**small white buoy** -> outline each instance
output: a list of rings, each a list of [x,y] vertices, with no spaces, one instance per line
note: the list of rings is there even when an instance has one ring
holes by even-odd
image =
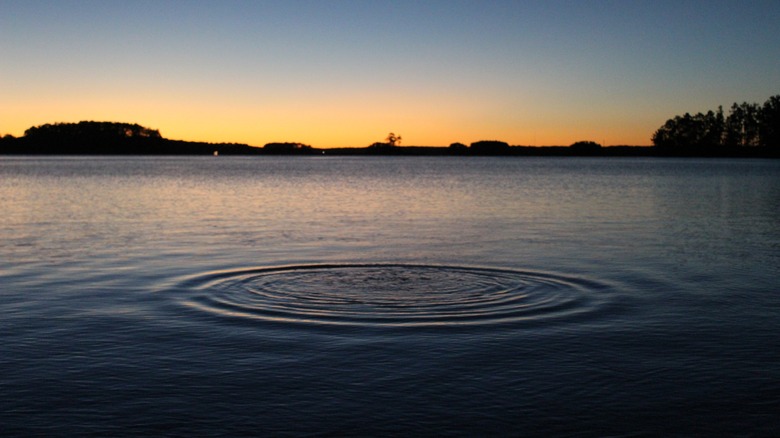
[[[214,155],[215,157],[219,155],[218,151],[215,150],[213,153],[213,157]]]

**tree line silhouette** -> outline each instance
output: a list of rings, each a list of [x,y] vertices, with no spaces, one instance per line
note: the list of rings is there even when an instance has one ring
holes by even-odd
[[[605,147],[593,141],[579,141],[567,146],[512,146],[500,140],[479,140],[468,145],[457,142],[445,147],[400,146],[402,137],[391,132],[383,142],[376,142],[366,147],[352,147],[328,149],[318,149],[306,144],[291,142],[268,143],[262,148],[244,144],[195,142],[165,139],[158,130],[128,123],[84,121],[76,123],[57,123],[31,127],[19,139],[8,134],[0,138],[0,154],[21,154],[144,155],[255,155],[264,154],[305,155],[318,154],[339,155],[405,155],[508,156],[737,156],[780,157],[780,95],[770,97],[763,105],[752,103],[733,104],[727,116],[722,109],[692,115],[688,113],[668,120],[652,135],[653,147],[631,146],[617,146]]]
[[[46,124],[27,129],[23,137],[16,138],[8,135],[0,139],[0,153],[12,154],[57,155],[63,154],[84,155],[155,155],[212,154],[216,151],[229,154],[254,154],[260,149],[243,144],[194,142],[165,139],[158,130],[147,128],[137,124],[109,122],[83,121],[76,123],[62,123]]]
[[[743,155],[753,152],[759,155],[780,155],[780,94],[769,98],[763,105],[745,102],[741,104],[734,103],[730,109],[729,114],[725,115],[722,106],[714,111],[692,115],[688,113],[668,120],[652,136],[653,145],[664,155]]]

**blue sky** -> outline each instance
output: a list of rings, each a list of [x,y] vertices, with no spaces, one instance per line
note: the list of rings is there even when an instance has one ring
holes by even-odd
[[[610,144],[649,144],[653,131],[673,115],[707,110],[744,101],[760,103],[780,91],[780,1],[386,1],[0,1],[0,134],[21,135],[26,128],[44,123],[101,120],[133,122],[161,130],[165,137],[192,140],[241,142],[258,145],[273,141],[299,141],[321,147],[363,146],[383,139],[389,130],[403,134],[404,144],[439,145],[493,138],[524,145],[567,144],[583,139]]]

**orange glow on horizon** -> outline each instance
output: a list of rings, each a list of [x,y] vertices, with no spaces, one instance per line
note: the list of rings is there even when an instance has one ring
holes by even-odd
[[[446,146],[456,142],[467,144],[481,140],[502,140],[512,145],[535,146],[566,146],[580,140],[595,141],[604,145],[649,145],[651,133],[662,123],[621,120],[608,129],[601,127],[609,122],[586,120],[560,127],[551,116],[521,114],[510,117],[497,113],[486,105],[469,107],[455,99],[445,102],[413,102],[409,104],[373,105],[360,104],[357,98],[345,98],[342,103],[315,101],[308,104],[271,102],[264,105],[252,104],[247,102],[212,99],[206,97],[165,100],[148,96],[127,96],[117,99],[97,98],[78,101],[41,99],[19,102],[0,109],[0,135],[22,136],[26,129],[46,123],[72,123],[87,120],[136,123],[157,130],[167,139],[221,143],[242,143],[260,147],[269,142],[300,142],[317,148],[362,147],[384,140],[388,132],[395,132],[403,136],[402,146]],[[370,101],[384,101],[376,96]]]
[[[528,132],[506,131],[485,131],[475,133],[453,129],[450,134],[446,128],[436,131],[427,126],[425,131],[406,129],[396,129],[394,125],[367,125],[348,128],[324,124],[300,125],[275,125],[273,129],[232,123],[208,124],[174,118],[148,119],[151,123],[138,118],[84,117],[68,118],[56,117],[51,119],[30,124],[19,123],[15,124],[5,123],[0,135],[22,136],[27,128],[48,123],[75,123],[86,120],[136,123],[149,128],[158,130],[166,139],[215,143],[240,143],[259,147],[272,142],[298,142],[318,148],[361,147],[384,141],[388,132],[395,132],[403,136],[400,146],[446,146],[458,142],[467,145],[478,140],[500,140],[515,146],[567,146],[577,141],[585,140],[594,141],[605,146],[620,145],[645,146],[650,145],[649,135],[633,135],[622,130],[601,136],[596,130],[572,130],[565,133],[558,130]]]

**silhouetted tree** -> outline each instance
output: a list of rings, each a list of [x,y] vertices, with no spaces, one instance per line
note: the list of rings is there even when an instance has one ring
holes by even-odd
[[[190,142],[164,139],[158,131],[135,124],[110,122],[99,122],[85,121],[77,123],[62,123],[48,124],[32,127],[25,131],[25,136],[9,141],[2,140],[1,153],[24,154],[129,154],[137,155],[182,154],[212,154],[217,149],[224,154],[258,154],[262,149],[241,144],[214,144],[199,142]]]
[[[759,134],[762,145],[775,151],[780,153],[780,95],[776,95],[771,97],[766,101],[761,109],[759,120]]]
[[[156,148],[163,144],[159,131],[143,127],[137,124],[106,122],[83,121],[78,123],[64,123],[46,124],[27,129],[22,142],[29,148],[31,153],[82,153],[86,154],[105,153],[154,153]]]
[[[654,145],[666,152],[688,154],[698,154],[715,151],[720,147],[724,124],[721,109],[717,114],[711,111],[705,114],[699,113],[693,116],[688,113],[682,116],[677,116],[673,119],[668,120],[653,136]]]
[[[16,138],[9,134],[0,137],[0,153],[3,152],[13,151],[14,147],[16,143]]]
[[[579,155],[587,155],[596,154],[602,149],[602,145],[593,141],[579,141],[570,145],[569,147],[572,152]]]
[[[750,148],[762,148],[765,154],[769,149],[778,150],[780,142],[778,138],[780,128],[780,96],[772,96],[762,106],[745,102],[741,104],[734,103],[731,108],[728,117],[724,117],[722,106],[718,108],[717,112],[709,111],[705,114],[699,113],[693,116],[687,113],[668,120],[652,136],[653,144],[664,154],[703,154],[707,155],[727,153],[743,153]]]
[[[492,140],[483,140],[471,143],[469,150],[472,154],[483,155],[494,155],[507,154],[510,150],[508,143],[502,141]]]
[[[468,152],[468,146],[464,144],[459,142],[456,142],[449,145],[448,150],[449,153],[452,154],[460,155],[465,154]]]
[[[263,146],[263,150],[266,152],[276,154],[305,154],[314,152],[311,146],[300,143],[288,142],[282,143],[269,143]]]
[[[30,138],[45,138],[70,139],[84,141],[116,140],[117,139],[138,137],[143,138],[161,138],[159,131],[146,128],[136,124],[105,122],[82,121],[77,123],[66,123],[46,124],[39,126],[30,128],[25,131],[25,137]]]
[[[392,133],[389,133],[385,141],[386,141],[389,146],[393,147],[399,145],[402,139],[402,137],[391,132]]]
[[[724,140],[724,145],[731,147],[748,147],[759,146],[761,143],[759,133],[760,129],[759,124],[760,117],[759,116],[760,107],[756,104],[751,104],[744,102],[739,105],[734,103],[731,108],[730,114],[726,122],[725,131],[723,136]]]
[[[397,135],[391,132],[389,133],[384,142],[375,142],[369,146],[367,152],[370,154],[396,154],[400,152],[396,148],[402,139],[400,135]]]

